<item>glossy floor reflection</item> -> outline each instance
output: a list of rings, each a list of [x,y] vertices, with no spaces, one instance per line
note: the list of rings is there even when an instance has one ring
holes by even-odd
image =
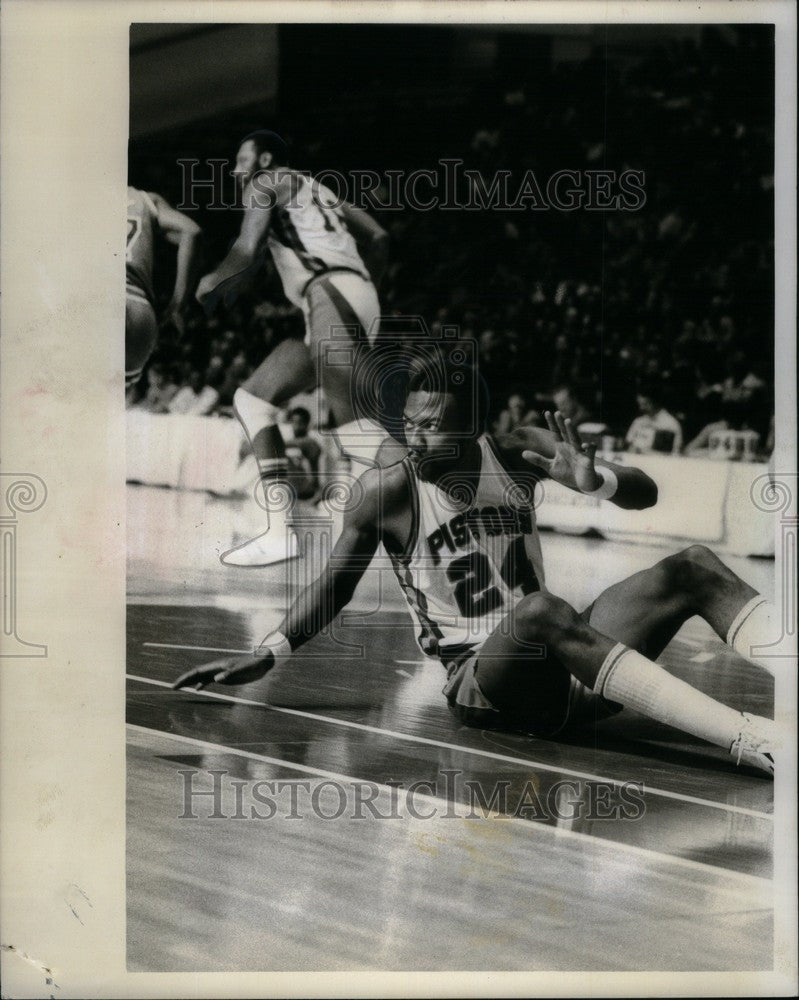
[[[248,531],[255,515],[245,506],[194,494],[134,487],[129,490],[128,730],[128,963],[133,970],[442,969],[758,969],[771,967],[772,782],[734,766],[723,752],[627,712],[570,742],[548,742],[517,734],[473,730],[458,725],[442,699],[443,667],[420,657],[400,594],[385,573],[369,571],[345,620],[259,684],[202,693],[172,692],[168,686],[182,671],[225,650],[246,650],[279,621],[285,601],[310,571],[300,563],[261,571],[226,569],[216,559],[236,531]],[[698,620],[685,627],[661,659],[669,669],[729,704],[763,714],[772,710],[771,678],[734,655]],[[549,534],[543,539],[551,587],[581,607],[613,582],[663,557],[666,551]],[[752,584],[770,594],[772,562],[728,560]],[[213,793],[196,797],[196,819],[184,818],[188,774],[200,792],[214,791],[213,772],[219,772],[217,817]],[[259,782],[273,782],[272,807],[251,798]],[[358,802],[373,794],[372,811]]]

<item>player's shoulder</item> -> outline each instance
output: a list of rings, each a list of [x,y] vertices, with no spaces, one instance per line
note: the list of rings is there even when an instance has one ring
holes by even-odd
[[[164,198],[156,192],[141,190],[140,193],[142,201],[147,209],[156,217],[160,208],[169,205]]]
[[[244,191],[243,198],[244,207],[248,209],[271,208],[288,204],[296,194],[297,182],[294,176],[296,172],[283,169],[273,170],[261,169],[250,179]]]
[[[133,204],[140,210],[143,208],[155,213],[156,209],[155,204],[156,200],[159,196],[153,192],[149,192],[129,185],[127,189],[128,200],[128,204]]]
[[[380,537],[389,552],[405,552],[414,522],[414,503],[412,482],[413,474],[408,462],[404,460],[408,452],[403,446],[386,444],[381,457],[382,465],[376,464],[361,476],[359,483],[363,491],[361,510],[355,515],[362,527],[370,526],[377,529]],[[398,460],[389,460],[389,455],[393,458],[402,455]]]
[[[389,502],[400,501],[408,495],[409,475],[407,464],[404,459],[407,455],[407,450],[404,456],[397,461],[389,462],[384,457],[382,462],[378,462],[362,474],[359,481],[363,488],[371,494],[378,495],[383,503]]]
[[[375,462],[378,468],[387,470],[400,465],[409,454],[407,447],[403,443],[388,435],[381,443],[376,454]]]
[[[359,505],[362,509],[362,516],[366,519],[379,518],[382,522],[394,515],[400,514],[409,507],[411,498],[410,485],[410,474],[406,464],[401,457],[398,461],[389,462],[384,451],[383,458],[359,477],[357,490]],[[408,451],[403,448],[404,456]]]

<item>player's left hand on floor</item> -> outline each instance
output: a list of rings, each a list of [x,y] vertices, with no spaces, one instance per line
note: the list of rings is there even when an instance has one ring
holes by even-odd
[[[224,657],[190,670],[180,676],[172,685],[174,690],[187,688],[199,691],[212,683],[233,685],[246,683],[259,678],[274,664],[274,658],[270,651],[263,655],[253,656],[240,655]]]
[[[173,689],[190,688],[201,690],[212,683],[225,683],[229,672],[233,667],[239,665],[242,659],[241,657],[226,657],[195,668],[181,675],[172,685]]]

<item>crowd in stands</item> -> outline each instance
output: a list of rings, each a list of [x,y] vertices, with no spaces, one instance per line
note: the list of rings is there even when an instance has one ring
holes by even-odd
[[[489,180],[503,169],[517,177],[531,168],[542,179],[559,169],[643,170],[646,204],[634,211],[429,211],[373,212],[391,236],[391,262],[380,291],[385,313],[423,315],[434,334],[447,324],[478,345],[481,370],[492,394],[491,422],[496,429],[543,422],[543,410],[557,407],[619,448],[700,454],[716,430],[754,431],[759,455],[768,453],[774,436],[773,151],[770,51],[764,35],[707,30],[699,40],[671,40],[636,59],[605,61],[601,53],[581,62],[538,68],[535,88],[523,78],[477,92],[450,122],[439,156],[458,156]],[[156,412],[228,413],[235,389],[280,338],[303,335],[302,316],[285,301],[269,263],[261,281],[209,320],[197,308],[181,341],[164,346],[128,402]],[[439,111],[400,105],[392,111],[394,135],[425,136],[416,147],[434,149]],[[297,166],[323,167],[337,152],[324,137],[296,148]],[[347,119],[327,121],[331,136],[348,129]]]

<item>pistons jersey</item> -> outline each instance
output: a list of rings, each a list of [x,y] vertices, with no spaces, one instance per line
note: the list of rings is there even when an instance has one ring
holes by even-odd
[[[128,186],[127,193],[126,284],[128,293],[144,298],[152,304],[154,300],[153,273],[153,264],[155,240],[155,231],[157,224],[157,211],[150,194]]]
[[[302,306],[304,290],[313,278],[331,271],[343,270],[357,273],[369,281],[368,271],[358,252],[356,242],[348,229],[337,200],[330,189],[294,170],[281,171],[280,179],[285,181],[269,192],[274,199],[267,244],[282,282],[286,297],[297,306]],[[257,190],[253,190],[253,197],[258,197]]]
[[[394,570],[419,629],[417,640],[423,653],[441,658],[445,663],[462,654],[477,652],[524,595],[544,587],[543,561],[532,499],[520,497],[521,491],[505,467],[492,439],[485,435],[478,440],[482,458],[479,482],[466,502],[454,498],[434,484],[420,480],[409,457],[404,462],[413,496],[414,514],[410,538],[404,554],[390,554]]]

